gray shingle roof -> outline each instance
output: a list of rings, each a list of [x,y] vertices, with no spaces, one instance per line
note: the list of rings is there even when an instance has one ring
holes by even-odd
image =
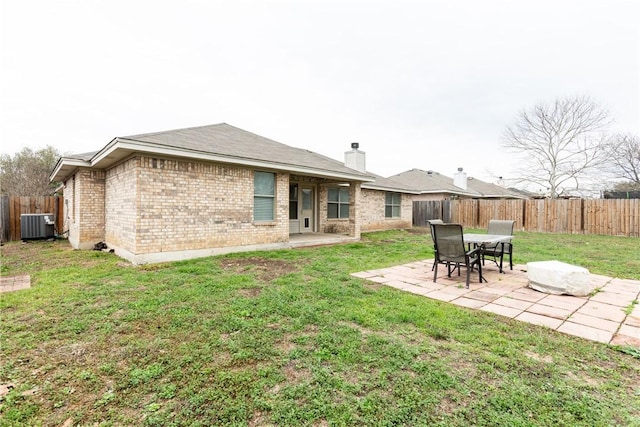
[[[64,157],[81,160],[85,161],[89,161],[97,154],[97,150],[92,152],[83,153],[68,155],[70,156],[64,156]]]
[[[467,178],[467,189],[465,190],[455,185],[453,178],[446,176],[434,171],[426,171],[418,169],[413,169],[390,177],[392,179],[403,184],[418,189],[422,194],[434,193],[446,193],[460,195],[477,198],[489,198],[493,197],[510,198],[522,198],[523,196],[506,188],[471,177]]]
[[[208,154],[212,154],[237,159],[257,160],[280,165],[300,166],[353,175],[368,176],[347,167],[343,163],[309,150],[292,147],[230,125],[223,123],[218,124],[122,137],[116,138],[120,141],[135,141],[148,143],[171,148],[175,148]]]
[[[341,181],[350,180],[365,182],[374,180],[369,175],[347,167],[343,163],[309,150],[292,147],[224,123],[219,124],[156,132],[115,138],[98,152],[79,154],[61,158],[50,176],[50,180],[63,180],[79,166],[88,167],[107,168],[135,153],[144,153],[148,155],[160,155],[219,162],[320,177]]]
[[[476,178],[470,177],[467,181],[468,190],[469,188],[479,193],[486,198],[527,198],[523,194],[513,191],[507,188],[480,180]]]
[[[390,177],[390,178],[403,184],[418,189],[422,193],[447,193],[464,195],[479,198],[480,194],[470,189],[464,190],[458,187],[453,184],[453,179],[434,171],[426,171],[418,169],[413,169]]]
[[[362,183],[362,188],[387,191],[391,191],[415,194],[420,194],[420,191],[417,189],[408,185],[402,183],[390,178],[386,178],[376,174],[370,172],[366,172],[376,180],[373,182]]]

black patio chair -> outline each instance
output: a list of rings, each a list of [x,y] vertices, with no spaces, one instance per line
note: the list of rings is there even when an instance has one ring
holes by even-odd
[[[427,221],[430,227],[430,232],[432,240],[434,244],[434,254],[436,250],[435,241],[433,227],[436,224],[443,224],[444,222],[440,219],[433,219]],[[432,271],[433,271],[435,267],[435,262],[432,267]]]
[[[463,227],[459,224],[433,224],[432,229],[435,247],[434,274],[434,282],[436,281],[438,268],[439,263],[447,266],[448,278],[451,274],[457,267],[459,276],[461,266],[466,267],[466,287],[469,288],[470,274],[474,266],[477,266],[479,274],[479,282],[482,282],[481,248],[476,248],[467,252],[463,239]]]
[[[512,254],[513,250],[511,239],[509,241],[501,242],[495,245],[491,245],[485,246],[482,256],[482,265],[487,257],[494,261],[499,268],[500,272],[503,272],[503,259],[505,254],[509,255],[510,270],[513,270]],[[513,232],[515,221],[511,220],[490,220],[488,226],[487,234],[494,235],[506,235],[513,236]]]

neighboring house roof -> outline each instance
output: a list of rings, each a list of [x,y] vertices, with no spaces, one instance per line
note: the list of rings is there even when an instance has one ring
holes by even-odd
[[[479,197],[478,193],[469,189],[465,190],[452,184],[454,179],[433,171],[426,171],[419,169],[413,169],[390,177],[392,179],[405,185],[410,186],[419,190],[421,194],[434,194],[447,193],[459,195],[463,195],[469,197]]]
[[[60,159],[51,176],[51,181],[59,181],[67,177],[78,167],[108,168],[134,153],[178,157],[276,170],[282,170],[302,174],[328,178],[360,181],[364,182],[374,180],[370,176],[347,167],[343,163],[305,149],[295,148],[252,133],[227,124],[219,124],[143,134],[116,138],[99,151],[82,155],[67,156]]]
[[[625,191],[619,190],[621,191],[603,191],[603,199],[640,199],[640,191],[634,190]]]
[[[366,173],[376,180],[373,182],[366,182],[361,185],[362,188],[367,189],[396,192],[414,194],[420,194],[420,190],[409,186],[397,181],[390,178],[386,178],[369,172]]]
[[[467,184],[468,188],[479,193],[484,198],[516,198],[525,199],[529,197],[505,187],[483,181],[473,177],[468,177]]]
[[[455,185],[453,178],[446,176],[434,171],[426,171],[419,169],[413,169],[390,177],[395,181],[414,188],[418,190],[420,194],[439,194],[444,193],[454,195],[476,198],[527,198],[520,194],[512,191],[506,188],[471,177],[467,178],[467,190]]]

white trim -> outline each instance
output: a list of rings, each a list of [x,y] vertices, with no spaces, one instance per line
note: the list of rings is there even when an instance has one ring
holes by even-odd
[[[114,153],[119,150],[124,150],[127,154],[138,153],[144,153],[156,155],[163,155],[173,157],[178,157],[244,166],[258,168],[265,168],[271,170],[285,171],[299,174],[310,175],[327,178],[335,178],[365,182],[375,182],[374,178],[357,174],[351,174],[278,162],[272,162],[229,156],[198,152],[190,150],[160,146],[156,144],[139,141],[123,138],[116,138],[93,157],[91,161],[91,166],[102,168],[108,167],[111,162],[115,160]]]
[[[389,187],[380,185],[370,184],[361,184],[361,188],[369,190],[383,191],[388,192],[393,192],[407,194],[413,194],[417,195],[421,194],[421,190],[409,189],[405,188]]]
[[[58,175],[63,168],[67,169],[70,165],[74,170],[80,167],[90,167],[92,166],[91,162],[79,159],[66,157],[61,157],[56,165],[54,169],[49,176],[50,181],[54,181],[56,176]],[[72,174],[68,173],[65,177],[65,178]]]

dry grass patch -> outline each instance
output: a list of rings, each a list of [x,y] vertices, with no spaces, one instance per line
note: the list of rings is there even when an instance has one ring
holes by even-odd
[[[298,265],[286,260],[272,259],[258,257],[240,258],[225,258],[220,261],[220,265],[224,270],[232,272],[236,274],[253,274],[259,281],[267,283],[282,276],[299,271],[300,267]]]

